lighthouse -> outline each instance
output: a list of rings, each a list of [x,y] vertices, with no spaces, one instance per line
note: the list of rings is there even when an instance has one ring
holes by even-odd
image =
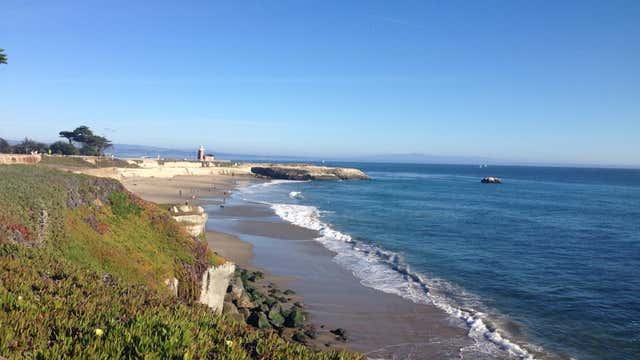
[[[198,151],[197,155],[197,159],[200,161],[205,161],[205,150],[203,146],[201,145]]]

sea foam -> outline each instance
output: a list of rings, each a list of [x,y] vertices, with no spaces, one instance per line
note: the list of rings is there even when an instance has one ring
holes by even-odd
[[[302,197],[302,193],[299,191],[292,191],[289,193],[289,197],[293,199],[300,198]]]
[[[383,292],[397,295],[416,303],[432,304],[464,323],[468,329],[468,334],[476,343],[475,350],[487,353],[496,353],[503,351],[519,359],[534,359],[526,349],[504,336],[500,329],[489,328],[485,313],[468,308],[459,306],[448,294],[454,293],[465,297],[464,290],[442,279],[428,277],[422,274],[413,272],[400,254],[394,253],[354,239],[349,235],[336,230],[321,220],[321,212],[312,206],[276,203],[270,205],[277,215],[284,220],[298,226],[318,231],[321,236],[316,239],[328,249],[336,253],[334,260],[351,271],[363,285]]]

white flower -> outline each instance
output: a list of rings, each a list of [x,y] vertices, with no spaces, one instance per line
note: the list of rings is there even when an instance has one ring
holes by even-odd
[[[229,340],[225,340],[226,345],[229,347],[233,346],[233,341]]]

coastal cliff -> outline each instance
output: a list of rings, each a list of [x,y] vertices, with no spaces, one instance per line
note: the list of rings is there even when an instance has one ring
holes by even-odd
[[[250,359],[276,358],[283,359],[361,359],[360,355],[334,350],[320,352],[220,316],[229,283],[235,272],[235,265],[218,256],[201,240],[193,238],[167,211],[130,193],[117,181],[55,170],[39,165],[0,165],[0,299],[3,309],[0,314],[0,358],[137,358],[142,354],[154,358],[204,359],[214,353],[221,358]]]
[[[366,180],[371,178],[359,169],[350,168],[332,167],[319,166],[303,164],[294,164],[290,165],[278,164],[273,164],[264,166],[255,166],[251,167],[251,173],[256,175],[273,179],[298,180]]]

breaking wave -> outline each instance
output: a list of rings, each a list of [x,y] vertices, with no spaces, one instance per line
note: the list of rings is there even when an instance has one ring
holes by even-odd
[[[504,331],[493,326],[485,313],[457,303],[455,299],[472,298],[472,296],[453,284],[441,279],[428,277],[422,274],[412,271],[401,255],[354,239],[349,235],[336,230],[321,220],[320,211],[312,206],[276,203],[270,205],[277,215],[284,220],[298,226],[318,231],[321,235],[316,240],[335,253],[335,261],[353,272],[363,285],[383,292],[397,295],[416,303],[432,304],[466,325],[470,337],[476,341],[475,350],[490,354],[506,352],[511,356],[521,359],[534,359],[533,355],[522,346],[507,338]]]

